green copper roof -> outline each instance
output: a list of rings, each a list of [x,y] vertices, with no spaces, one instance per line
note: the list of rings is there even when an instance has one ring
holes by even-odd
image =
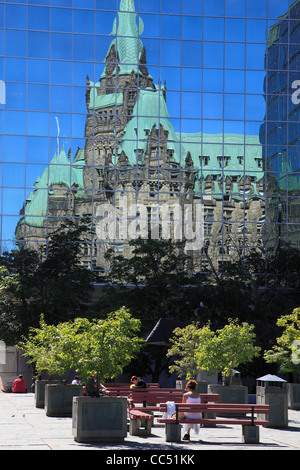
[[[119,106],[123,104],[123,93],[100,94],[99,96],[97,93],[97,89],[100,85],[100,83],[99,82],[95,84],[94,83],[90,81],[90,85],[92,88],[90,94],[89,109],[98,109],[115,106]]]
[[[221,198],[223,193],[225,193],[225,183],[223,183],[223,189],[219,187],[219,179],[225,180],[227,176],[239,180],[245,175],[252,177],[259,181],[263,176],[263,167],[258,165],[262,164],[262,149],[258,136],[237,134],[206,134],[199,133],[195,134],[181,134],[181,139],[184,143],[185,149],[190,152],[194,163],[194,167],[199,170],[196,177],[195,193],[204,191],[204,182],[208,175],[216,175],[213,193],[215,198]],[[231,194],[234,194],[236,199],[242,198],[243,194],[239,194],[238,183],[234,181]],[[255,184],[253,184],[254,190],[254,194],[259,195]],[[206,165],[203,157],[208,157],[208,162]],[[199,188],[198,180],[202,182]]]
[[[179,158],[181,145],[172,125],[169,119],[169,114],[164,97],[164,87],[158,87],[155,89],[140,89],[139,96],[132,113],[132,118],[124,129],[124,134],[121,141],[121,144],[118,150],[119,155],[123,150],[128,157],[130,165],[135,165],[137,161],[136,149],[142,150],[144,157],[148,140],[148,135],[151,131],[154,125],[158,128],[161,124],[169,133],[168,140],[168,148],[175,150],[176,157]]]
[[[114,45],[119,57],[119,61],[118,65],[119,69],[119,74],[130,74],[133,70],[137,73],[139,73],[139,61],[143,46],[142,42],[139,37],[142,33],[144,29],[143,22],[140,17],[137,24],[136,17],[134,0],[121,0],[118,15],[118,21],[116,17],[111,35],[113,35],[117,37],[111,42],[108,53],[113,45]],[[105,76],[106,68],[105,69],[101,77]],[[116,74],[116,68],[113,73]]]
[[[262,163],[262,149],[258,136],[246,136],[239,134],[227,134],[179,133],[175,131],[169,119],[169,114],[163,94],[163,88],[140,90],[138,99],[133,109],[132,118],[125,128],[118,154],[124,151],[128,158],[130,167],[137,165],[137,158],[139,158],[139,164],[143,163],[149,134],[155,124],[157,130],[161,124],[168,133],[168,139],[167,148],[174,151],[172,159],[184,167],[187,153],[190,152],[195,169],[197,170],[195,192],[202,192],[203,188],[199,187],[198,180],[204,182],[206,177],[213,174],[218,175],[214,184],[214,197],[221,197],[224,191],[220,190],[218,181],[222,178],[224,180],[226,176],[242,178],[245,174],[258,180],[263,177],[263,168],[258,165]],[[238,183],[234,183],[233,191],[239,199]],[[208,164],[204,165],[204,156],[208,156]],[[254,186],[255,195],[257,194],[256,184]],[[135,149],[139,149],[138,154]]]
[[[77,192],[76,197],[82,197],[82,190],[84,189],[83,174],[84,157],[81,152],[80,158],[73,163],[67,156],[63,146],[58,157],[55,153],[48,167],[43,172],[42,176],[36,180],[34,187],[34,191],[30,193],[26,200],[25,211],[25,223],[28,225],[39,227],[43,226],[44,219],[47,215],[48,203],[48,193],[50,196],[53,192],[52,188],[58,185],[65,186],[68,190],[74,185],[77,187],[79,192]],[[63,196],[63,190],[61,196]]]

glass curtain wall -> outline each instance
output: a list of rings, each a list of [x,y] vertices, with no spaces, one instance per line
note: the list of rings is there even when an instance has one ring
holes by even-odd
[[[128,253],[128,241],[137,238],[186,239],[193,261],[192,270],[205,272],[213,268],[221,273],[231,261],[245,256],[253,249],[264,253],[281,243],[299,247],[299,105],[300,101],[299,36],[300,1],[283,0],[94,0],[0,0],[0,144],[1,166],[1,250],[11,250],[22,244],[35,247],[46,244],[49,236],[64,220],[89,221],[90,228],[82,240],[82,263],[91,270],[100,271],[110,269],[103,255],[110,246],[118,253]]]

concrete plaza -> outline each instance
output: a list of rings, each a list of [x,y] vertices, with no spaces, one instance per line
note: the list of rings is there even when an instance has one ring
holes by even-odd
[[[289,427],[280,429],[260,427],[260,443],[251,445],[242,444],[242,433],[241,426],[220,426],[213,428],[201,428],[199,435],[191,434],[191,442],[165,443],[164,426],[154,422],[151,437],[139,437],[127,435],[123,443],[86,444],[75,442],[72,433],[72,418],[47,417],[44,409],[36,408],[34,394],[30,393],[24,394],[0,393],[0,450],[94,450],[113,451],[115,457],[122,451],[136,451],[148,451],[154,455],[158,452],[179,452],[190,451],[195,452],[203,450],[300,450],[300,411],[289,410]]]

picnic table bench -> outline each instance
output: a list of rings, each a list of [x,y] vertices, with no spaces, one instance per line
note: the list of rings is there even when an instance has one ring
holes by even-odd
[[[146,412],[133,408],[128,408],[129,427],[129,431],[130,435],[147,436],[151,434],[152,425],[154,420],[154,416],[150,412]]]
[[[243,442],[248,444],[259,443],[259,425],[267,426],[269,422],[265,419],[259,419],[254,415],[269,415],[269,405],[255,404],[242,404],[220,403],[199,403],[201,404],[175,403],[175,417],[161,418],[156,419],[158,423],[164,423],[166,428],[166,442],[177,442],[181,441],[181,424],[197,424],[204,425],[208,424],[219,425],[242,425],[242,436]],[[243,418],[223,417],[203,417],[193,420],[179,416],[185,412],[190,412],[210,414],[243,414]],[[162,403],[159,406],[160,412],[167,413],[167,403]]]
[[[162,388],[152,389],[148,389],[132,389],[128,398],[128,417],[130,421],[129,426],[129,431],[131,435],[150,435],[154,419],[153,413],[159,411],[159,403],[170,401],[182,402],[183,391],[178,389],[160,389]]]
[[[165,389],[159,388],[161,389],[151,389],[147,390],[143,389],[133,389],[130,396],[128,400],[132,407],[137,404],[141,404],[145,408],[151,406],[156,406],[162,402],[173,401],[178,403],[182,402],[183,391],[179,389]],[[150,411],[155,411],[154,409]]]
[[[160,408],[162,401],[165,402],[166,406],[168,401],[176,403],[182,403],[183,391],[179,389],[161,389],[153,391],[147,391],[143,393],[143,389],[133,391],[131,398],[128,398],[128,417],[130,421],[129,428],[130,435],[150,435],[154,419],[153,413],[162,413]],[[207,403],[208,401],[212,402],[216,402],[220,401],[220,394],[200,394],[201,401]]]

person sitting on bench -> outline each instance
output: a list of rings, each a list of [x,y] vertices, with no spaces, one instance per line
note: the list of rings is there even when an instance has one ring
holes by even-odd
[[[183,396],[182,403],[200,403],[200,395],[196,392],[197,384],[196,380],[189,380],[186,385],[187,392]],[[185,433],[182,440],[190,440],[190,434],[191,428],[197,435],[199,432],[200,424],[183,424],[183,430]],[[201,419],[201,413],[184,412],[184,418],[193,420],[194,419]]]
[[[132,385],[131,386],[130,388],[146,388],[146,384],[142,379],[137,376],[132,376],[130,381]]]

